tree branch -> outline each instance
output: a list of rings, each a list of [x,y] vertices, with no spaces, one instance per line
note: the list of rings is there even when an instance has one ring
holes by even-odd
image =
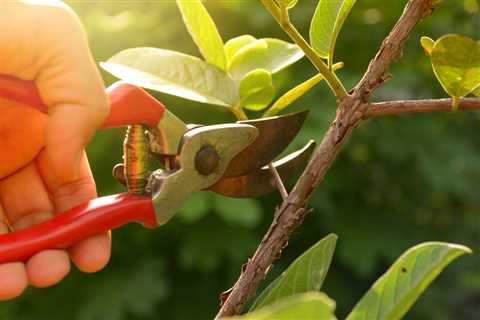
[[[372,103],[365,114],[365,118],[380,117],[380,116],[397,115],[407,113],[445,112],[456,112],[452,110],[452,99],[430,99],[428,100],[416,100],[396,101],[392,101],[376,103]],[[459,110],[473,110],[480,109],[480,98],[468,98],[460,100]]]
[[[275,211],[274,219],[270,227],[253,256],[244,267],[240,276],[217,315],[216,319],[241,313],[248,299],[254,294],[259,283],[265,276],[274,261],[281,255],[281,251],[285,248],[292,232],[301,224],[308,213],[307,205],[312,194],[319,186],[337,155],[342,145],[363,118],[369,107],[368,99],[371,93],[385,81],[385,73],[392,62],[400,56],[404,44],[415,25],[423,18],[431,13],[436,0],[409,0],[403,13],[396,25],[382,44],[376,56],[371,62],[365,75],[355,88],[352,93],[338,100],[337,115],[301,177],[290,194]]]

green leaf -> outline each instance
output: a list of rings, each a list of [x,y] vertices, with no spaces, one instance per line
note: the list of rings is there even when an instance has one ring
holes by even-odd
[[[298,99],[305,94],[316,85],[325,78],[320,74],[318,74],[313,77],[298,85],[292,89],[287,92],[276,101],[273,105],[264,115],[264,117],[268,117],[276,115],[293,103]],[[333,65],[333,71],[340,69],[345,65],[341,62]]]
[[[279,4],[287,9],[291,9],[292,8],[297,4],[298,0],[277,0],[277,1]]]
[[[250,35],[241,35],[243,36],[236,37],[231,39],[227,41],[224,47],[227,58],[227,61],[230,62],[235,54],[242,48],[247,45],[257,40],[256,38]]]
[[[256,69],[264,69],[273,74],[300,60],[304,55],[303,51],[298,46],[281,40],[269,38],[260,39],[246,45],[235,53],[229,65],[229,71],[230,73],[236,81],[240,81],[248,73]]]
[[[276,301],[283,298],[301,293],[312,291],[320,291],[322,285],[330,266],[338,237],[333,233],[324,238],[304,253],[292,263],[288,269],[284,272],[268,287],[261,294],[250,310],[259,309]]]
[[[238,95],[236,85],[229,75],[217,67],[192,56],[173,51],[153,48],[135,48],[122,51],[100,65],[113,75],[125,81],[138,86],[200,102],[226,106],[236,105],[238,101]]]
[[[319,0],[317,7],[310,26],[310,38],[311,44],[316,52],[323,58],[328,59],[331,63],[333,60],[336,41],[344,23],[356,1],[357,0]]]
[[[447,93],[456,101],[470,93],[480,85],[480,43],[473,40],[467,37],[456,35],[448,35],[441,38],[436,42],[431,54],[431,60],[434,71],[437,78]]]
[[[256,69],[247,74],[240,82],[239,86],[240,98],[240,104],[241,106],[250,110],[258,111],[263,109],[269,105],[273,99],[275,93],[271,73],[264,69]]]
[[[435,41],[429,37],[423,36],[420,40],[422,46],[426,54],[430,56],[432,51],[435,44]]]
[[[428,242],[416,246],[405,252],[390,268],[383,276],[378,279],[372,287],[362,298],[357,304],[347,318],[347,320],[367,319],[390,320],[401,319],[410,308],[420,295],[447,265],[455,259],[460,256],[467,253],[472,253],[470,249],[464,246],[438,242]]]
[[[226,320],[285,320],[304,319],[333,320],[337,319],[334,315],[335,307],[335,302],[323,293],[310,292],[296,295],[281,300],[276,303],[263,308],[257,311],[251,312],[243,316],[223,318]]]
[[[223,42],[213,20],[200,0],[177,0],[177,4],[181,12],[185,24],[190,34],[206,61],[217,66],[223,70],[226,70],[227,62]]]

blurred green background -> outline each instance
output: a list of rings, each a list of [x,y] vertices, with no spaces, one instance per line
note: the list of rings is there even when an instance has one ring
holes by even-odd
[[[339,243],[331,270],[323,290],[337,301],[337,317],[342,318],[369,287],[404,250],[423,241],[434,240],[454,242],[470,246],[477,253],[462,258],[450,266],[414,306],[406,319],[480,319],[480,155],[479,112],[459,112],[454,114],[429,114],[380,118],[363,123],[343,149],[311,203],[314,211],[292,237],[282,259],[275,264],[263,287],[284,269],[294,258],[328,233],[333,232],[339,234]],[[254,251],[271,221],[274,209],[280,200],[277,194],[254,200],[233,200],[210,194],[200,194],[193,197],[178,216],[165,226],[152,231],[133,224],[114,232],[113,253],[110,264],[104,271],[89,276],[74,270],[61,284],[49,289],[31,289],[18,300],[0,303],[0,320],[39,320],[212,319],[218,308],[218,294],[231,286],[238,277],[241,266]],[[125,47],[153,46],[199,55],[182,22],[174,1],[102,1],[68,1],[80,16],[86,27],[95,58],[101,62]],[[480,39],[479,0],[443,1],[432,17],[421,23],[407,43],[403,59],[391,68],[394,79],[375,94],[375,100],[445,97],[419,44],[420,35],[436,38],[447,33],[459,33]],[[346,24],[338,42],[337,59],[345,62],[346,68],[338,72],[349,88],[358,81],[383,39],[402,12],[405,1],[360,0]],[[256,0],[212,0],[205,2],[225,41],[241,34],[288,39]],[[123,129],[98,133],[88,150],[100,195],[123,191],[111,176],[111,167],[121,160]],[[324,83],[297,102],[289,111],[310,108],[311,112],[308,122],[292,148],[300,146],[312,138],[319,141],[334,115],[334,100]],[[184,121],[200,123],[214,123],[234,120],[230,114],[221,108],[193,103],[163,95],[157,95]],[[314,68],[305,59],[274,77],[278,95],[314,74]],[[292,13],[292,19],[304,35],[308,35],[308,28],[316,0],[301,1]],[[104,74],[107,83],[114,82],[113,78]]]

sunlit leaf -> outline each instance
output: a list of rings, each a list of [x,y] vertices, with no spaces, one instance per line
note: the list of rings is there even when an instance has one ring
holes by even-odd
[[[235,80],[239,81],[249,72],[256,69],[264,69],[273,74],[296,62],[301,59],[304,55],[303,51],[298,46],[278,39],[266,38],[257,40],[247,45],[246,45],[236,52],[231,61],[229,67],[229,71]]]
[[[298,85],[292,89],[287,92],[276,101],[272,106],[264,115],[266,117],[277,115],[279,113],[298,99],[305,94],[316,85],[325,78],[320,74],[318,74],[313,77]],[[338,63],[333,66],[333,71],[337,70],[343,67],[345,65],[342,63]]]
[[[320,291],[322,285],[330,266],[338,237],[334,234],[330,234],[316,244],[294,261],[286,271],[281,275],[268,287],[264,291],[255,302],[251,309],[252,310],[261,308],[288,296],[292,296],[301,293],[312,291]]]
[[[290,9],[294,7],[297,4],[298,0],[277,0],[278,4],[288,9]]]
[[[122,51],[100,65],[113,75],[132,84],[165,93],[200,102],[226,106],[236,105],[238,101],[237,87],[229,75],[217,67],[192,56],[173,51],[153,48],[134,48]]]
[[[435,41],[429,37],[423,36],[420,41],[422,46],[424,50],[427,55],[431,55],[431,53],[435,44]]]
[[[217,66],[226,71],[227,62],[223,42],[213,20],[200,0],[177,0],[177,4],[181,12],[185,24],[190,34],[206,61]]]
[[[336,318],[334,314],[335,308],[335,302],[323,293],[310,292],[288,297],[261,309],[246,314],[242,316],[225,318],[225,320],[291,320],[302,319],[335,320]]]
[[[235,54],[242,48],[247,45],[257,40],[256,38],[250,35],[241,35],[243,36],[236,37],[231,39],[227,41],[224,47],[227,58],[227,61],[230,62]]]
[[[470,93],[480,85],[480,43],[466,37],[458,35],[448,35],[441,38],[436,42],[431,54],[431,61],[436,76],[444,89],[454,100],[454,110],[458,105],[458,100]]]
[[[357,0],[319,0],[310,28],[310,38],[311,44],[316,52],[323,58],[333,61],[334,52],[336,41],[344,23],[356,1]]]
[[[240,94],[240,105],[245,108],[256,111],[262,110],[272,102],[275,92],[270,72],[264,69],[257,69],[248,73],[240,82],[239,88]]]
[[[369,291],[365,294],[352,311],[347,318],[347,320],[365,320],[369,319],[386,320],[394,320],[401,319],[414,303],[420,295],[447,265],[455,259],[460,256],[467,253],[472,253],[470,249],[464,246],[438,242],[428,242],[416,246],[405,252],[390,268],[383,276],[378,279]]]

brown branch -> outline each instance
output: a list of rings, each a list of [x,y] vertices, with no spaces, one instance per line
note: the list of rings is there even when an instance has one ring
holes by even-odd
[[[392,115],[397,115],[407,113],[445,112],[454,112],[452,109],[452,99],[431,99],[427,100],[416,100],[394,101],[383,102],[370,104],[364,117],[368,118]],[[480,98],[468,98],[460,100],[459,110],[473,110],[480,109]]]
[[[362,119],[367,111],[369,105],[368,100],[371,93],[386,80],[385,73],[392,62],[400,56],[404,44],[415,25],[423,18],[431,13],[435,0],[409,0],[403,13],[396,25],[382,44],[376,56],[371,62],[366,73],[351,94],[338,101],[337,115],[304,172],[290,194],[275,211],[273,222],[253,256],[243,268],[240,276],[217,315],[216,319],[241,313],[247,301],[255,292],[259,283],[263,279],[273,263],[281,254],[282,249],[287,245],[290,235],[302,222],[309,211],[307,207],[310,197],[323,180],[327,172],[337,155],[342,145]]]

